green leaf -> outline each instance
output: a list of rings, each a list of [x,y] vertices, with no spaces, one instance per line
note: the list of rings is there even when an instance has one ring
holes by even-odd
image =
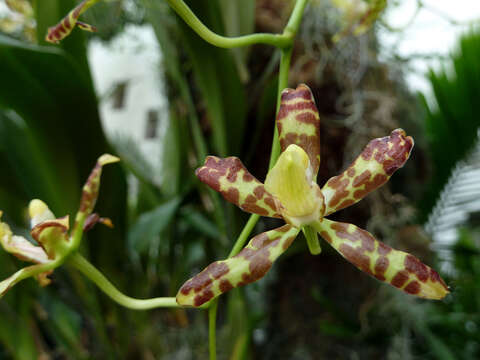
[[[131,228],[128,234],[128,244],[131,249],[139,253],[143,253],[147,249],[149,244],[155,236],[158,236],[163,229],[169,224],[175,213],[182,198],[176,197],[160,205],[151,211],[142,214]]]
[[[2,310],[1,314],[2,320],[0,323],[0,341],[12,356],[13,359],[22,360],[28,360],[37,358],[38,354],[36,348],[34,336],[29,328],[29,325],[32,314],[31,313],[32,298],[28,296],[17,296],[8,308],[9,311]],[[13,309],[13,305],[15,306],[15,310]]]
[[[110,151],[100,123],[96,96],[90,80],[88,70],[78,62],[79,58],[60,48],[28,45],[0,35],[0,67],[2,71],[2,80],[0,86],[0,111],[3,115],[0,133],[3,138],[0,148],[0,169],[2,173],[0,180],[0,205],[4,210],[15,211],[6,215],[20,224],[29,197],[42,197],[57,215],[74,214],[79,204],[81,187],[99,155]],[[118,259],[125,258],[125,247],[121,246],[125,239],[126,181],[121,167],[115,166],[107,169],[102,177],[102,187],[95,211],[111,218],[115,226],[114,230],[98,227],[88,233],[88,238],[84,243],[106,271],[118,268]],[[100,346],[106,346],[106,334],[98,334]],[[111,247],[113,241],[120,246]],[[18,290],[25,296],[23,287]],[[96,321],[95,326],[102,329]],[[87,296],[80,293],[81,298]]]
[[[219,0],[219,4],[221,9],[223,21],[225,25],[226,35],[229,36],[238,36],[252,34],[255,29],[255,0]],[[246,47],[241,48],[236,48],[232,50],[237,67],[239,75],[243,83],[247,83],[250,77],[247,61],[250,48]]]
[[[88,175],[98,156],[109,151],[100,122],[95,94],[88,77],[81,70],[77,63],[63,51],[55,48],[27,45],[0,35],[0,68],[5,69],[0,88],[0,108],[11,109],[22,118],[26,128],[31,135],[17,141],[16,146],[25,153],[21,155],[25,160],[31,155],[31,167],[37,166],[42,167],[42,176],[51,175],[45,180],[54,190],[57,196],[49,195],[44,199],[56,214],[72,213],[77,209],[80,193],[80,187]],[[113,208],[117,214],[125,208],[125,180],[120,167],[114,167],[107,175],[103,182],[101,197],[104,201],[99,201],[99,210]],[[118,230],[121,231],[123,213],[119,216],[114,216]],[[33,182],[39,179],[23,178],[19,181]],[[12,154],[6,152],[4,156],[12,158]]]
[[[0,151],[8,155],[5,161],[9,164],[10,171],[1,173],[4,174],[0,180],[0,184],[13,191],[15,189],[21,194],[25,207],[27,199],[38,198],[53,200],[52,205],[62,203],[62,195],[58,192],[57,187],[60,186],[59,179],[46,161],[36,143],[33,135],[20,117],[15,113],[11,111],[9,112],[0,112]],[[5,178],[9,176],[11,180]]]
[[[480,32],[465,35],[460,39],[459,48],[451,57],[454,71],[444,69],[436,72],[431,71],[429,76],[434,92],[435,104],[430,106],[424,98],[421,99],[426,112],[425,123],[434,172],[431,181],[427,186],[425,195],[418,204],[421,210],[421,220],[424,221],[434,206],[458,161],[463,160],[479,138],[477,131],[480,127],[480,109],[478,105],[478,94],[480,90],[480,71],[477,66],[480,61]]]
[[[229,50],[216,48],[200,39],[183,21],[179,19],[179,27],[181,31],[181,39],[189,55],[189,59],[192,65],[196,82],[203,96],[205,102],[207,113],[213,132],[212,136],[216,152],[221,156],[238,155],[242,144],[246,118],[246,95],[237,70],[232,54]],[[206,0],[188,2],[194,12],[209,28],[218,33],[224,33],[218,1]]]
[[[182,219],[189,225],[197,231],[211,238],[218,239],[222,236],[217,226],[206,217],[202,212],[195,209],[191,207],[185,207],[181,209]]]
[[[162,177],[162,192],[169,197],[177,195],[180,191],[181,183],[185,182],[181,175],[183,151],[185,147],[181,145],[182,140],[181,133],[186,133],[181,131],[182,122],[180,118],[174,116],[174,112],[172,111],[169,118],[165,119],[167,123],[165,136],[162,143],[161,152],[162,157],[161,162],[161,169],[160,173]]]
[[[47,291],[42,291],[41,302],[49,316],[44,325],[47,329],[63,346],[68,354],[74,358],[81,359],[87,359],[87,354],[81,343],[82,320],[81,316],[65,303],[53,296],[50,296]]]

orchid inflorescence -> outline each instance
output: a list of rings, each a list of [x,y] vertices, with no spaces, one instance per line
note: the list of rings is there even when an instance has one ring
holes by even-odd
[[[320,163],[320,120],[311,91],[305,84],[294,89],[286,89],[282,92],[281,103],[276,122],[282,151],[276,163],[267,174],[264,185],[251,174],[237,157],[220,158],[210,155],[196,173],[198,178],[245,211],[264,216],[283,219],[288,224],[255,236],[236,256],[212,263],[182,286],[176,297],[177,305],[199,307],[231,289],[257,281],[266,275],[275,260],[288,249],[300,231],[304,231],[310,251],[314,254],[321,253],[317,233],[345,258],[362,271],[407,293],[429,299],[441,299],[449,293],[448,288],[437,272],[425,265],[413,255],[396,250],[377,240],[369,233],[352,224],[332,221],[324,217],[360,201],[369,193],[387,182],[394,172],[405,164],[413,147],[413,139],[400,129],[394,130],[389,136],[372,140],[350,166],[342,173],[329,179],[321,189],[318,185],[316,179]],[[0,283],[0,296],[18,282],[29,277],[35,277],[42,286],[50,284],[48,276],[78,248],[83,233],[99,222],[111,226],[109,219],[101,218],[93,212],[99,189],[101,172],[104,165],[119,161],[116,157],[106,154],[99,158],[82,190],[82,196],[72,231],[69,235],[69,217],[56,218],[45,203],[37,199],[30,201],[31,234],[37,245],[20,236],[14,235],[6,223],[0,222],[0,243],[6,251],[21,259],[35,264],[20,270]]]
[[[220,158],[208,155],[203,166],[196,170],[196,175],[201,181],[222,194],[225,199],[245,211],[264,216],[284,219],[287,224],[253,237],[243,250],[233,257],[212,263],[182,286],[176,297],[178,305],[197,307],[232,289],[258,280],[265,276],[276,259],[287,250],[301,230],[306,236],[312,253],[316,254],[320,252],[317,233],[347,260],[366,273],[407,293],[429,299],[442,299],[449,291],[445,283],[435,271],[410,254],[396,250],[377,240],[369,233],[352,224],[333,221],[324,217],[356,203],[372,191],[386,183],[395,171],[405,164],[413,147],[413,139],[401,129],[396,129],[388,136],[372,140],[350,166],[342,173],[329,179],[321,189],[317,184],[316,179],[320,162],[320,122],[318,112],[310,89],[304,84],[294,89],[286,89],[282,92],[281,103],[276,122],[282,152],[275,165],[268,173],[264,185],[251,174],[237,157]]]
[[[69,215],[57,219],[43,201],[36,199],[32,200],[29,205],[29,212],[32,238],[39,244],[34,244],[22,236],[14,235],[6,223],[0,221],[0,243],[5,250],[22,260],[35,263],[18,271],[8,278],[0,282],[0,297],[4,295],[10,288],[23,279],[34,277],[38,280],[41,286],[47,286],[50,282],[48,276],[74,252],[78,249],[83,232],[92,228],[97,222],[112,227],[111,221],[107,218],[103,218],[93,212],[99,191],[101,173],[104,165],[120,161],[117,157],[105,153],[100,157],[83,187],[79,209],[76,215],[73,228],[69,235]],[[2,214],[0,210],[0,220]]]

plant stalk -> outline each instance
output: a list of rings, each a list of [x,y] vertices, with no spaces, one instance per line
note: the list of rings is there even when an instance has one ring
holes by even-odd
[[[271,45],[281,48],[290,44],[291,43],[291,39],[290,35],[284,34],[278,34],[258,33],[236,37],[227,37],[216,34],[205,26],[185,3],[183,0],[165,0],[176,13],[202,38],[207,42],[215,46],[222,48],[231,48],[247,46],[260,43]],[[304,2],[309,0],[299,0],[299,2]]]
[[[209,323],[209,359],[212,360],[216,360],[216,322],[218,303],[218,297],[211,302],[208,313]]]
[[[175,297],[162,297],[147,299],[136,299],[123,294],[94,266],[79,253],[76,253],[69,257],[67,261],[68,262],[93,282],[106,294],[113,300],[123,306],[135,310],[145,310],[163,307],[168,307],[173,308],[180,307],[176,302]]]
[[[259,43],[273,45],[281,50],[281,58],[279,72],[276,113],[278,113],[281,99],[281,93],[287,86],[294,39],[300,25],[304,10],[308,0],[297,0],[294,8],[285,29],[281,35],[257,33],[238,37],[227,37],[221,36],[213,32],[202,23],[182,0],[166,0],[171,7],[198,35],[211,44],[223,48],[230,48],[246,46]],[[209,306],[209,344],[210,360],[216,360],[216,317],[218,306],[218,299],[214,299]],[[239,253],[244,246],[260,217],[259,215],[253,213],[250,217],[236,241],[229,255],[231,257]],[[279,157],[280,151],[280,146],[278,138],[278,132],[275,125],[271,154],[269,164],[269,170],[273,167]]]

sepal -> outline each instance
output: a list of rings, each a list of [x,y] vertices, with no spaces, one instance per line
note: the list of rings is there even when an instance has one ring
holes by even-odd
[[[414,144],[413,140],[410,136],[406,136],[405,132],[401,129],[396,129],[388,136],[370,141],[363,151],[347,169],[339,175],[330,178],[321,190],[325,198],[326,209],[325,216],[349,206],[359,201],[369,193],[386,183],[396,170],[402,167],[408,159]]]
[[[217,261],[211,264],[201,272],[189,280],[182,286],[177,294],[176,298],[178,305],[198,307],[223,293],[227,292],[234,288],[254,282],[264,277],[271,267],[273,263],[283,252],[287,250],[297,235],[299,230],[289,225],[285,225],[281,227],[258,235],[251,239],[247,246],[239,253],[234,257],[221,261]]]
[[[48,262],[48,257],[46,253],[42,247],[33,245],[33,244],[23,237],[12,234],[10,228],[7,224],[0,221],[0,242],[4,250],[10,253],[18,258],[23,261],[27,261],[37,263],[43,263]],[[0,220],[2,213],[0,210]]]
[[[445,297],[449,292],[448,287],[436,271],[424,264],[413,255],[395,249],[375,239],[370,233],[351,224],[332,221],[324,219],[314,224],[315,228],[324,239],[347,260],[359,269],[380,280],[400,289],[409,294],[423,298],[439,300]]]
[[[310,162],[312,177],[316,180],[320,162],[320,120],[317,108],[310,88],[306,84],[301,84],[295,89],[283,89],[281,96],[281,101],[279,110],[276,121],[282,153],[292,144],[300,146],[308,155]]]
[[[75,230],[80,220],[85,221],[92,212],[94,208],[99,194],[100,182],[102,171],[103,166],[120,161],[118,157],[113,156],[109,154],[105,154],[99,157],[87,180],[82,189],[82,194],[79,209],[76,215],[75,222]]]
[[[251,174],[237,157],[220,158],[213,156],[208,156],[205,161],[204,165],[196,170],[195,174],[199,179],[214,190],[221,193],[226,200],[238,206],[244,211],[265,216],[281,218],[280,212],[273,196],[265,189],[264,185]]]

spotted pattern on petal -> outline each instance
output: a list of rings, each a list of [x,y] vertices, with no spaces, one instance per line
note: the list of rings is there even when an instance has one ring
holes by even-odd
[[[196,170],[196,175],[201,181],[209,186],[216,191],[220,192],[226,200],[238,206],[244,211],[265,216],[281,218],[280,212],[277,209],[278,202],[270,193],[266,191],[263,184],[250,174],[241,161],[237,157],[220,158],[213,156],[208,156],[205,161],[204,165]]]
[[[389,136],[372,140],[352,164],[343,172],[339,175],[329,179],[322,189],[322,193],[324,194],[327,208],[325,216],[356,203],[372,191],[386,183],[394,172],[403,166],[408,159],[414,143],[412,138],[406,135],[402,129],[395,129]]]
[[[404,252],[396,250],[377,240],[368,232],[350,224],[324,219],[315,225],[321,236],[346,259],[358,268],[381,281],[388,283],[412,295],[430,299],[441,299],[447,295],[449,291],[447,286],[437,273],[414,256]]]
[[[214,262],[197,275],[186,282],[180,289],[176,297],[178,305],[198,307],[225,292],[237,287],[242,286],[256,281],[264,277],[271,267],[273,263],[292,243],[299,231],[290,225],[285,225],[281,227],[258,235],[251,239],[247,246],[239,253],[235,256],[226,260]]]
[[[70,34],[73,30],[76,25],[83,30],[94,32],[97,30],[94,26],[78,21],[78,19],[82,13],[83,13],[90,7],[96,3],[101,0],[86,0],[82,2],[65,16],[58,24],[54,26],[49,28],[45,39],[47,42],[54,43],[58,43]]]
[[[284,89],[281,96],[281,102],[276,121],[279,135],[279,140],[283,152],[290,144],[295,144],[301,147],[308,154],[313,175],[315,178],[319,168],[320,160],[320,121],[318,111],[311,91],[307,85],[301,84],[295,89]]]

